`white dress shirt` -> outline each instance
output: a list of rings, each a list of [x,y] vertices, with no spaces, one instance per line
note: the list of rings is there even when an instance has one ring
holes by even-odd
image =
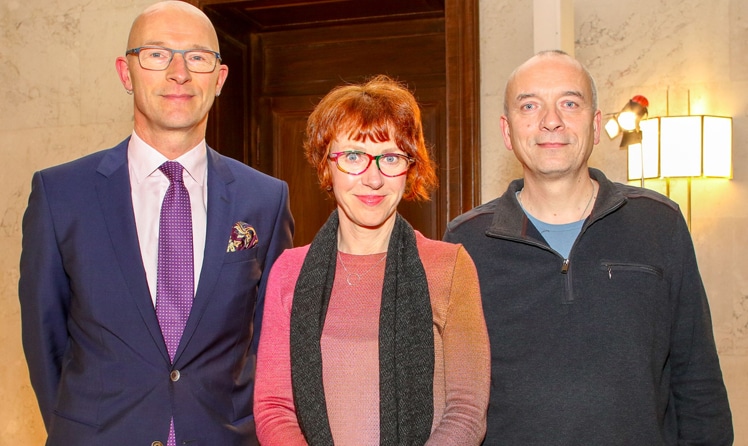
[[[169,160],[164,156],[146,143],[133,132],[128,148],[128,161],[132,201],[141,255],[153,303],[155,307],[157,278],[159,221],[161,205],[170,182],[166,176],[159,170],[159,166]],[[204,254],[207,220],[207,152],[205,139],[195,147],[175,160],[184,167],[183,178],[190,197],[192,216],[194,263],[194,286],[197,290]]]

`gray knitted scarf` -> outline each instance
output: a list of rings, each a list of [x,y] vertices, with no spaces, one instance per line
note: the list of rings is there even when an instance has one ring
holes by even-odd
[[[380,445],[392,446],[423,445],[429,437],[433,420],[433,397],[434,345],[431,308],[427,279],[418,252],[413,228],[398,214],[388,247],[381,304],[379,337],[380,413]],[[338,215],[336,209],[315,237],[306,256],[295,287],[291,316],[290,349],[292,384],[295,408],[300,427],[310,446],[333,446],[333,441],[328,419],[323,385],[320,341],[336,270]]]

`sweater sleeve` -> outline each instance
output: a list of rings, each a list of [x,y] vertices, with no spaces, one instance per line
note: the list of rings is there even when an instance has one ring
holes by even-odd
[[[680,250],[671,257],[676,261],[671,289],[674,301],[677,302],[671,346],[671,387],[677,419],[678,444],[732,445],[733,441],[733,430],[730,410],[715,344],[708,301],[699,272],[692,242],[685,223],[680,221],[672,246]]]
[[[266,445],[302,446],[307,444],[299,426],[295,411],[292,390],[290,359],[290,318],[294,287],[304,256],[299,259],[295,255],[299,250],[293,250],[282,253],[272,268],[267,285],[263,318],[263,329],[260,336],[256,374],[256,380],[254,398],[254,409],[257,435],[261,444]]]
[[[442,418],[435,422],[435,428],[426,445],[452,445],[467,446],[480,444],[486,432],[486,419],[490,382],[490,356],[489,341],[482,306],[478,276],[472,260],[464,248],[459,246],[451,279],[449,303],[442,335],[446,393],[445,409]]]

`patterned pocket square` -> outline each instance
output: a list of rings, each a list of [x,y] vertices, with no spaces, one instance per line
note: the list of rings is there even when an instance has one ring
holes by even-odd
[[[255,246],[258,242],[258,238],[255,229],[245,222],[238,222],[233,225],[231,236],[227,248],[227,252],[232,252],[249,249]]]

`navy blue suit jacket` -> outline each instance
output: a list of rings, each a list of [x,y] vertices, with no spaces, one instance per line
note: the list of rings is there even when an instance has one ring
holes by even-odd
[[[178,444],[216,446],[256,444],[252,406],[256,346],[265,286],[270,267],[283,250],[292,246],[293,220],[289,210],[287,184],[208,149],[208,176],[207,229],[204,261],[191,312],[172,367],[158,323],[141,258],[133,212],[125,141],[114,147],[35,174],[24,220],[19,291],[22,314],[23,343],[32,382],[48,433],[48,445],[150,445],[155,441],[166,441],[170,419],[174,418]],[[260,242],[252,249],[226,252],[234,223],[244,221],[255,228]]]

